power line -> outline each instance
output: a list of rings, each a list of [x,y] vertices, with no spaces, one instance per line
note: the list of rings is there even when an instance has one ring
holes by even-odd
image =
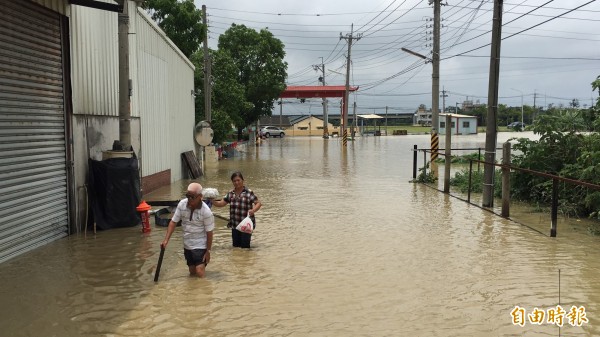
[[[572,57],[556,57],[534,56],[502,56],[503,59],[537,59],[560,60],[579,60],[596,61],[600,61],[600,58],[594,58]],[[485,58],[489,58],[489,55],[457,55],[455,56],[466,57]]]
[[[415,9],[416,6],[417,8],[417,5],[415,5],[407,11],[391,22],[384,25],[382,29],[384,28],[387,27],[395,22],[399,19],[403,17],[410,12]],[[381,29],[379,29],[374,31],[369,34],[365,35],[365,37],[371,36],[372,35],[377,32],[381,30]],[[382,21],[378,22],[380,23],[373,25],[375,26],[381,23]],[[367,31],[370,30],[369,28]],[[404,4],[404,3],[405,2],[401,3]],[[387,19],[387,16],[386,17]]]
[[[551,18],[535,25],[528,28],[522,30],[518,32],[502,38],[501,40],[504,40],[517,35],[546,23],[561,17],[567,14],[596,1],[597,0],[593,0],[586,3],[568,11],[557,16]],[[444,60],[463,55],[468,53],[485,47],[490,45],[492,43],[489,43],[482,46],[472,49],[468,51],[451,56],[442,59]]]
[[[357,27],[357,31],[359,31],[373,21],[383,13],[391,6],[397,1],[395,0],[394,0],[383,10],[378,13],[378,14],[365,24],[358,28]],[[399,6],[397,8],[392,11],[392,12],[396,10]]]

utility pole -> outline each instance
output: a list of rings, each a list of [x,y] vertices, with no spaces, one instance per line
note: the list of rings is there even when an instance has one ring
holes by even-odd
[[[282,114],[283,102],[281,98],[280,97],[280,103],[279,101],[280,108],[279,123],[279,127],[281,130],[283,126],[282,125]]]
[[[449,96],[446,93],[445,88],[443,88],[441,98],[442,96],[443,103],[442,107],[443,107],[442,111],[445,115],[445,150],[444,189],[444,193],[449,193],[450,179],[451,157],[451,145],[452,123],[452,119],[450,114],[446,112],[445,98]],[[456,125],[457,131],[458,129],[458,125]]]
[[[439,95],[440,51],[440,42],[441,0],[429,0],[430,6],[433,2],[434,8],[434,20],[433,43],[432,64],[433,68],[432,77],[432,117],[431,140],[431,162],[438,158],[439,140],[438,136],[439,120]]]
[[[531,123],[532,125],[534,121],[537,116],[536,101],[536,95],[537,97],[536,89],[534,89],[534,96],[533,109],[533,113],[531,117]]]
[[[354,129],[355,133],[359,130],[358,128],[358,124],[357,120],[358,121],[356,113],[356,102],[354,102],[354,116],[353,114],[354,120]],[[361,134],[362,136],[362,133]]]
[[[494,176],[495,168],[495,155],[497,139],[497,122],[498,96],[500,60],[502,21],[502,14],[503,0],[494,0],[494,6],[490,63],[488,97],[488,106],[486,134],[485,154],[484,158],[486,163],[484,167],[483,198],[482,207],[493,207]]]
[[[352,140],[354,140],[355,136],[357,123],[356,108],[357,106],[355,100],[353,103],[353,115],[354,127],[352,129]]]
[[[445,89],[442,90],[442,95],[439,96],[442,97],[443,101],[442,107],[443,105],[442,113],[446,113],[446,111],[445,98],[449,96],[446,93]]]
[[[204,64],[204,86],[205,108],[205,117],[208,122],[211,122],[211,59],[209,54],[208,43],[208,27],[206,15],[207,11],[206,5],[202,5],[202,14],[203,22],[205,29],[205,33],[203,38]]]
[[[388,106],[386,106],[386,108],[385,112],[386,110],[385,117],[386,115],[385,119],[385,123],[386,137],[388,134],[387,135],[388,130],[388,123],[387,125],[388,119],[387,121],[388,115]]]
[[[510,89],[519,92],[521,95],[521,123],[525,124],[524,123],[524,117],[523,100],[523,91],[516,89],[512,88]]]
[[[346,39],[348,46],[346,68],[346,78],[344,99],[343,103],[342,116],[342,126],[341,130],[343,137],[343,148],[347,147],[347,132],[348,112],[349,90],[350,71],[351,59],[351,47],[354,40],[358,41],[362,36],[362,34],[353,35],[353,23],[351,26],[351,33],[344,36],[340,32],[340,39]]]
[[[129,19],[128,10],[129,0],[120,0],[119,3],[123,8],[123,12],[118,14],[118,41],[119,53],[118,57],[119,71],[119,139],[122,148],[112,150],[123,150],[128,151],[131,146],[131,114],[130,107],[131,85],[129,63]]]
[[[323,136],[324,140],[329,138],[328,127],[327,103],[327,101],[326,96],[322,98],[323,112]],[[323,62],[323,57],[321,57],[321,61],[322,61],[320,65],[313,65],[313,69],[316,70],[321,70],[322,72],[322,76],[320,79],[321,82],[324,87],[326,85],[325,76],[325,66]]]

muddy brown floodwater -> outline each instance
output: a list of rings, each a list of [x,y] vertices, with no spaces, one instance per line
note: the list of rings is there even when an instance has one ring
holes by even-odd
[[[249,148],[235,157],[208,167],[200,182],[225,194],[231,187],[230,174],[238,169],[244,173],[247,186],[255,191],[265,206],[258,212],[252,250],[232,249],[224,220],[218,219],[212,257],[205,280],[190,278],[182,255],[181,231],[176,231],[166,251],[158,284],[152,281],[165,228],[153,226],[150,234],[144,234],[136,227],[72,236],[0,264],[0,336],[445,336],[600,336],[600,239],[573,225],[559,225],[558,237],[552,238],[425,186],[411,183],[413,144],[428,147],[429,135],[357,138],[343,154],[340,139],[302,138],[270,139],[257,148]],[[579,315],[581,326],[571,325],[566,314],[562,329],[546,319],[559,303],[565,310],[585,308],[585,316]],[[533,324],[526,318],[523,326],[513,324],[512,310],[517,306],[530,315],[536,308],[546,314],[541,324]],[[455,137],[453,147],[484,146],[485,135]],[[179,182],[168,190],[177,195],[188,182]],[[228,216],[227,208],[213,208],[216,214]]]

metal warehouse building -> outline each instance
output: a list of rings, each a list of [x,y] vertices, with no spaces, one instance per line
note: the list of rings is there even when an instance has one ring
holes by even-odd
[[[110,150],[114,140],[119,139],[118,13],[71,4],[71,0],[0,0],[0,262],[34,248],[82,230],[86,222],[88,158],[101,160],[103,151]],[[194,121],[194,66],[134,1],[126,1],[129,15],[129,63],[132,88],[131,103],[131,143],[139,160],[142,185],[148,190],[181,179],[184,173],[180,157],[181,152],[195,150],[193,137]],[[115,4],[108,0],[85,0],[89,2]]]

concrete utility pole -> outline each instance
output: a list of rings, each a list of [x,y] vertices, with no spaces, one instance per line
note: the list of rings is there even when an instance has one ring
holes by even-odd
[[[439,88],[440,46],[440,22],[441,0],[429,0],[429,4],[434,4],[434,20],[433,43],[432,64],[433,68],[432,77],[432,117],[431,140],[432,151],[431,156],[432,163],[438,157],[439,141],[438,137],[439,119]]]
[[[521,123],[524,123],[524,117],[523,100],[523,93],[522,91],[517,89],[511,88],[511,89],[520,93],[521,95]],[[534,99],[535,101],[535,98]]]
[[[280,101],[279,103],[280,107],[279,124],[279,128],[281,129],[283,128],[282,121],[282,116],[283,102],[281,98],[280,97]]]
[[[452,124],[452,119],[450,114],[446,112],[445,98],[449,96],[446,93],[445,88],[443,88],[441,97],[443,101],[442,108],[442,113],[444,113],[446,117],[445,122],[445,131],[446,129],[445,138],[445,158],[444,193],[449,193],[450,185],[450,179],[451,157],[451,144]],[[458,129],[458,125],[456,125],[457,131]]]
[[[203,22],[205,29],[205,33],[203,39],[204,63],[204,86],[205,108],[205,115],[206,121],[211,122],[211,59],[209,54],[208,43],[208,27],[206,15],[207,11],[206,5],[202,5],[202,14]]]
[[[531,117],[531,123],[532,125],[537,115],[536,102],[536,95],[537,97],[536,89],[534,89],[534,96],[533,109],[533,113]],[[593,104],[592,105],[593,107]]]
[[[354,40],[358,41],[362,36],[362,34],[353,35],[353,23],[351,26],[351,33],[344,36],[340,32],[340,39],[344,39],[347,41],[348,47],[346,67],[346,78],[344,99],[343,103],[342,118],[342,126],[341,130],[343,137],[343,147],[347,147],[347,132],[348,112],[349,90],[350,69],[351,61],[351,47]]]
[[[497,122],[498,96],[500,60],[502,21],[502,14],[503,0],[494,0],[494,6],[490,63],[489,85],[488,94],[488,108],[486,133],[485,156],[483,191],[483,198],[482,207],[493,207],[494,175],[495,168],[493,164],[495,161],[495,156],[497,137]]]
[[[445,152],[444,185],[444,193],[450,193],[450,185],[451,163],[451,145],[452,123],[452,118],[450,113],[446,113],[445,126]],[[457,130],[459,125],[456,125]]]
[[[388,106],[386,106],[385,119],[385,124],[386,136],[388,135],[387,133],[388,127],[388,123],[387,125],[388,119],[387,120],[388,116]]]
[[[357,119],[356,110],[357,106],[355,100],[353,103],[353,118],[354,126],[352,129],[352,140],[354,140],[357,126]]]
[[[129,65],[129,29],[128,0],[120,0],[118,4],[123,6],[123,12],[118,14],[118,41],[119,53],[118,57],[119,71],[119,140],[123,149],[115,149],[117,150],[129,150],[131,146],[131,112],[130,107],[131,85]]]
[[[441,0],[429,0],[429,5],[433,4],[434,8],[433,43],[432,58],[430,59],[425,56],[405,48],[400,48],[404,51],[416,56],[424,59],[428,62],[431,62],[433,67],[432,72],[432,108],[431,143],[431,157],[430,159],[433,165],[438,156],[439,142],[438,130],[439,126],[439,74],[440,52],[440,42]]]
[[[439,96],[442,97],[443,101],[442,108],[443,106],[442,113],[446,113],[446,111],[445,98],[449,96],[446,93],[445,89],[442,90],[442,95]]]
[[[323,136],[324,140],[329,138],[328,125],[327,104],[327,100],[324,96],[322,99],[323,111]],[[321,80],[323,86],[327,85],[326,84],[325,77],[325,66],[323,62],[323,57],[321,57],[322,63],[319,65],[313,65],[313,69],[316,70],[321,70],[322,72],[322,76],[320,80]]]

